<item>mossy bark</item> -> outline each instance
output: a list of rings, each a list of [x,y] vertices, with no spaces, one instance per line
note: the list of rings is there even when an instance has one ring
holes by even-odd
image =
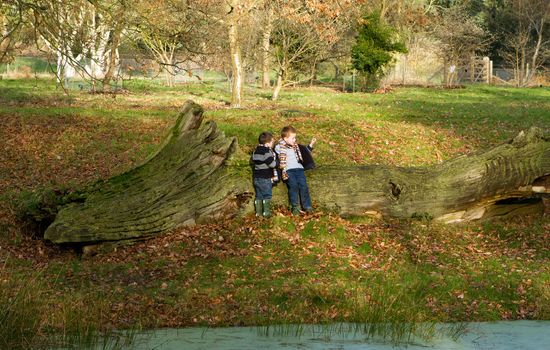
[[[243,177],[243,171],[225,164],[237,146],[235,138],[225,138],[212,121],[202,125],[202,108],[189,100],[180,113],[176,123],[158,151],[141,165],[125,173],[95,184],[87,191],[84,202],[63,206],[45,233],[45,239],[58,243],[88,243],[146,238],[169,231],[177,227],[223,218],[229,218],[251,210],[252,185],[249,177]],[[461,157],[433,166],[421,168],[405,168],[382,166],[322,166],[307,173],[311,194],[315,205],[346,215],[374,215],[403,218],[417,216],[449,222],[467,221],[481,218],[542,210],[542,197],[547,197],[550,191],[550,138],[539,129],[534,128],[525,133],[521,132],[514,140],[488,151]],[[285,185],[279,185],[274,191],[274,203],[287,204]]]
[[[344,215],[377,215],[403,218],[416,216],[436,219],[445,222],[456,222],[544,210],[542,197],[548,197],[550,193],[550,138],[544,136],[540,129],[533,128],[526,133],[522,132],[513,140],[488,151],[466,156],[462,156],[437,165],[421,168],[405,168],[381,166],[321,167],[307,174],[314,201],[324,207],[331,208]]]
[[[89,190],[83,203],[71,203],[60,210],[54,222],[46,230],[45,239],[58,243],[95,242],[142,238],[166,232],[181,225],[188,225],[213,219],[235,215],[246,200],[247,187],[225,169],[224,163],[237,147],[235,138],[226,138],[213,122],[208,122],[202,125],[203,113],[202,107],[188,100],[180,114],[175,125],[158,151],[143,164],[127,172],[95,185]]]

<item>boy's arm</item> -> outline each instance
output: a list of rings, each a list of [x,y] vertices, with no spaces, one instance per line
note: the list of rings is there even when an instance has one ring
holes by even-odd
[[[278,156],[279,162],[278,166],[280,169],[284,169],[286,166],[286,154],[284,150],[279,146],[281,145],[276,145],[275,150],[275,151]]]
[[[270,155],[265,161],[266,164],[271,168],[275,168],[277,164],[276,158],[274,153],[272,152],[274,151],[270,151]]]
[[[317,141],[318,140],[314,137],[313,137],[310,142],[307,146],[307,148],[309,151],[313,151],[314,145]]]
[[[254,155],[254,153],[252,153],[249,160],[249,165],[251,166],[255,166]]]

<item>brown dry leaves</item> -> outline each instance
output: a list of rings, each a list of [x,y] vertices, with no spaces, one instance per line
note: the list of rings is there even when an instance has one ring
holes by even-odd
[[[138,121],[128,121],[103,117],[94,118],[63,114],[54,117],[34,115],[30,117],[15,115],[1,115],[0,122],[0,160],[3,166],[0,175],[0,191],[16,190],[28,190],[49,184],[83,183],[100,178],[106,178],[121,171],[137,161],[136,154],[143,145],[139,135],[161,135],[165,125],[161,122],[150,123]],[[160,142],[159,136],[153,142]]]

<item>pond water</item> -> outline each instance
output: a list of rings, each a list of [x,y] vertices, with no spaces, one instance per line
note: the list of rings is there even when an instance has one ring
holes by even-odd
[[[509,322],[479,323],[467,323],[462,325],[459,337],[455,340],[450,336],[437,336],[429,341],[413,340],[408,344],[400,345],[394,345],[371,339],[366,339],[361,333],[333,331],[338,327],[329,326],[331,330],[327,331],[327,326],[305,326],[298,337],[294,331],[271,331],[266,336],[266,330],[258,327],[162,329],[138,334],[131,348],[140,349],[170,350],[174,349],[197,350],[217,349],[222,350],[241,350],[256,349],[267,350],[276,349],[355,350],[359,349],[374,350],[406,349],[410,350],[427,349],[458,350],[487,350],[491,349],[500,350],[550,350],[550,321],[513,321]],[[437,328],[442,329],[451,325],[439,324]]]

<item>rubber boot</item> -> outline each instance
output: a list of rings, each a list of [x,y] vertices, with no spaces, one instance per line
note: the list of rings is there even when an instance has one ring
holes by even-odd
[[[270,199],[266,199],[262,201],[263,207],[263,216],[266,217],[271,217],[271,213],[270,204],[271,200]]]
[[[262,200],[256,200],[254,201],[255,211],[255,215],[258,217],[263,215],[262,204]]]

